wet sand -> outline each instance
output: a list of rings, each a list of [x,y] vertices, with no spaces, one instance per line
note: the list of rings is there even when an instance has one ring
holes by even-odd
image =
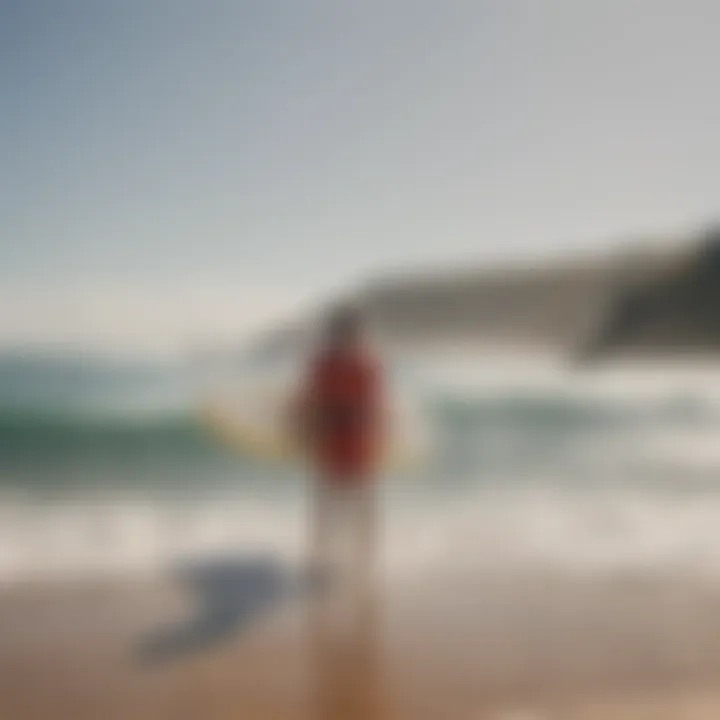
[[[374,604],[357,608],[344,625],[332,624],[319,605],[276,589],[272,573],[243,575],[248,567],[225,563],[213,590],[164,578],[5,587],[0,594],[0,718],[12,720],[215,719],[313,718],[328,720],[505,718],[512,720],[630,718],[696,720],[720,717],[720,583],[686,576],[597,575],[522,573],[475,576],[459,573],[429,577],[383,593]]]

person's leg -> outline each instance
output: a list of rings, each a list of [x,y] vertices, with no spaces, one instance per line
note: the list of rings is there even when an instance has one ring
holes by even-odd
[[[332,531],[331,515],[334,511],[329,489],[323,481],[319,480],[314,483],[310,500],[308,558],[308,575],[314,591],[309,605],[308,626],[308,658],[311,675],[311,703],[313,707],[313,716],[321,720],[330,720],[338,716],[337,706],[335,670],[337,665],[329,613],[328,594],[324,585],[327,579],[331,562],[330,546]]]
[[[313,577],[327,565],[327,557],[328,513],[326,492],[322,483],[317,481],[312,485],[310,504],[308,556],[307,560],[308,570]]]
[[[376,590],[378,567],[378,558],[379,534],[377,491],[375,484],[371,482],[365,482],[357,488],[355,500],[356,538],[356,552],[355,556],[356,568],[357,587],[361,600],[371,602]]]
[[[331,489],[325,481],[316,481],[312,489],[310,516],[310,535],[308,564],[311,577],[315,579],[325,577],[329,571],[331,560],[331,537],[333,522],[334,503],[331,494]]]
[[[331,488],[320,478],[312,486],[309,507],[309,527],[307,567],[307,578],[311,584],[312,591],[308,608],[308,636],[311,665],[315,674],[314,678],[316,698],[319,708],[324,708],[328,703],[327,695],[328,687],[328,662],[332,649],[332,639],[330,635],[328,595],[325,587],[331,567],[331,547],[333,524],[331,516],[335,511]],[[320,717],[324,716],[317,710]]]

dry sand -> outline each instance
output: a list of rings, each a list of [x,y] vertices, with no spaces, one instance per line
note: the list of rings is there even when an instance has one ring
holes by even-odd
[[[423,719],[590,720],[605,718],[716,720],[720,719],[720,584],[684,576],[597,575],[520,573],[478,577],[462,574],[429,577],[382,594],[374,614],[359,614],[346,634],[321,623],[307,601],[259,593],[248,603],[243,582],[215,583],[214,600],[203,588],[161,578],[58,585],[7,586],[0,594],[0,719],[5,720],[85,720],[317,718],[321,720]],[[224,565],[224,574],[243,573],[242,565]]]

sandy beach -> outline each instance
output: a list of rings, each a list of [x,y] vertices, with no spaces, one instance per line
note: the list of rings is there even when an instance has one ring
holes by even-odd
[[[360,615],[346,627],[313,624],[313,603],[284,590],[273,591],[271,576],[260,565],[226,560],[204,569],[204,581],[190,586],[171,577],[53,585],[33,583],[5,588],[0,597],[0,717],[15,720],[113,719],[336,718],[446,718],[571,719],[630,718],[720,718],[720,587],[691,577],[556,574],[435,575],[401,588],[386,589],[377,606],[378,613]]]

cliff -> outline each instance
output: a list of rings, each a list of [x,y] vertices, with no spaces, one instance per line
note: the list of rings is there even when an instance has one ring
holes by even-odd
[[[451,271],[390,276],[371,282],[351,297],[362,307],[379,334],[397,344],[448,345],[459,341],[560,348],[572,356],[589,360],[620,352],[643,353],[694,352],[720,349],[720,232],[712,231],[687,244],[663,249],[638,247],[603,257],[592,257],[542,266]],[[266,352],[281,351],[305,339],[312,325],[304,320],[269,334],[255,347]]]
[[[608,311],[585,347],[588,358],[597,358],[620,352],[625,352],[670,355],[720,352],[720,231],[713,230],[703,235],[688,253],[680,256],[658,277],[636,282],[611,296]]]

